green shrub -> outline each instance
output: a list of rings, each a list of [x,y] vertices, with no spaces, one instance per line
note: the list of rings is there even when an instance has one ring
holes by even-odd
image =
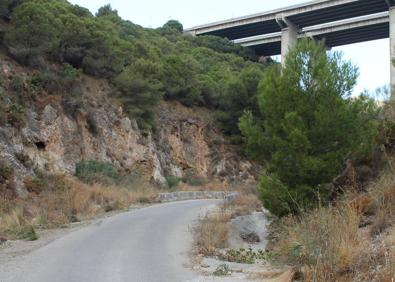
[[[49,9],[47,1],[25,1],[16,8],[12,16],[11,26],[6,31],[4,41],[9,50],[10,53],[20,62],[27,65],[36,65],[38,61],[37,60],[50,54],[59,44],[59,40],[61,32],[61,20]]]
[[[82,87],[81,83],[77,83],[71,88],[70,92],[66,93],[63,97],[62,105],[65,112],[67,114],[74,118],[77,117],[78,113],[80,113],[82,108],[83,108],[83,94]]]
[[[11,125],[16,127],[19,128],[23,127],[25,124],[25,111],[24,107],[18,104],[11,104],[11,105],[7,107],[6,111],[7,115],[7,122]]]
[[[114,82],[117,92],[116,94],[130,117],[136,120],[140,128],[144,130],[149,130],[155,127],[155,109],[163,94],[163,85],[159,79],[158,64],[141,58],[123,70],[123,72],[114,79]]]
[[[23,77],[19,76],[13,76],[10,82],[10,86],[11,90],[12,90],[16,92],[20,92],[24,91],[25,87],[25,81]]]
[[[89,160],[87,161],[83,161],[79,162],[76,166],[76,170],[75,175],[81,180],[87,183],[93,183],[97,182],[106,184],[115,182],[119,180],[119,176],[118,172],[114,166],[110,163],[103,162],[94,160]]]
[[[165,95],[166,99],[175,99],[186,105],[200,105],[203,101],[200,86],[197,78],[197,74],[199,71],[199,63],[190,55],[181,54],[179,55],[172,55],[165,58],[162,63],[161,74],[161,79],[164,83]]]
[[[5,164],[4,162],[0,161],[0,176],[5,179],[11,179],[11,178],[14,174],[14,172],[13,168]]]
[[[174,176],[167,176],[166,179],[167,186],[169,189],[173,189],[173,188],[177,187],[180,182],[180,179],[178,177]]]
[[[54,93],[64,94],[68,94],[75,85],[79,83],[78,79],[80,75],[80,71],[74,68],[68,64],[64,64],[61,69],[58,70],[52,69],[35,73],[29,81],[30,87],[32,91],[38,92],[43,90],[50,94],[56,94]]]

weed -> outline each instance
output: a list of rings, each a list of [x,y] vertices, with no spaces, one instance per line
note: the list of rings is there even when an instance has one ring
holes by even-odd
[[[256,260],[268,260],[266,261],[272,260],[272,254],[270,253],[266,253],[262,250],[254,251],[250,248],[248,249],[243,249],[235,250],[233,249],[227,250],[223,258],[224,259],[230,262],[244,263],[249,264],[254,264]]]
[[[231,274],[230,269],[228,265],[226,264],[222,264],[220,265],[219,265],[213,273],[214,276],[226,276]]]

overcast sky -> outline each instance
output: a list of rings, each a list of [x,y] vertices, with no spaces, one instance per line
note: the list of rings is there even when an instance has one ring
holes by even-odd
[[[201,0],[197,1],[179,0],[79,0],[71,0],[72,3],[88,8],[94,13],[100,7],[106,4],[111,4],[113,8],[117,9],[120,16],[142,26],[155,28],[161,26],[170,19],[174,19],[179,21],[183,24],[185,28],[207,23],[246,15],[270,10],[306,2],[302,0],[235,0]],[[345,58],[350,60],[359,66],[361,75],[355,93],[360,93],[364,88],[372,91],[377,88],[389,84],[389,43],[388,39],[381,40],[339,47],[334,49],[343,51]]]

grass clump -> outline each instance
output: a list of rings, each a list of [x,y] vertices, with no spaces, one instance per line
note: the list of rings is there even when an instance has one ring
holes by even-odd
[[[37,173],[37,177],[28,177],[24,182],[29,193],[26,198],[7,198],[0,194],[0,234],[5,236],[8,239],[16,239],[33,240],[37,237],[35,230],[51,228],[64,227],[71,223],[93,218],[106,212],[129,209],[131,205],[139,203],[151,203],[156,201],[158,192],[156,188],[142,182],[137,186],[133,184],[132,186],[106,185],[97,183],[91,184],[87,184],[63,175],[50,175],[43,173]]]
[[[229,213],[224,211],[219,211],[206,214],[207,215],[201,218],[195,230],[196,239],[196,243],[198,248],[199,253],[205,255],[209,256],[217,254],[217,249],[226,248],[228,243],[229,229],[229,222],[231,217]]]
[[[291,216],[281,219],[280,228],[275,232],[280,234],[280,238],[274,248],[276,261],[299,269],[304,281],[326,281],[330,282],[347,281],[393,281],[395,277],[395,227],[395,191],[394,187],[395,177],[392,172],[388,172],[369,186],[364,194],[348,193],[334,205],[318,208],[309,212],[302,213],[297,216]]]
[[[34,228],[26,219],[23,209],[19,208],[15,208],[7,215],[3,217],[0,217],[0,232],[7,234],[9,238],[14,240],[19,239],[31,241],[37,240],[38,238]]]
[[[233,201],[224,203],[224,208],[225,208],[232,211],[232,217],[234,217],[248,215],[254,212],[258,211],[262,211],[262,203],[256,195],[252,194],[239,194]]]

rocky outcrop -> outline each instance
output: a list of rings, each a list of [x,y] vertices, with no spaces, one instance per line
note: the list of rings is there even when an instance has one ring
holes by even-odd
[[[187,108],[177,103],[163,102],[157,111],[158,127],[154,133],[144,134],[140,131],[135,121],[130,119],[124,114],[122,109],[109,99],[110,89],[106,82],[84,77],[83,106],[76,114],[65,113],[60,101],[52,96],[40,101],[40,106],[34,105],[29,106],[25,113],[27,121],[21,130],[8,126],[0,128],[0,158],[14,168],[20,193],[23,193],[23,179],[34,174],[34,168],[56,173],[74,174],[77,162],[94,159],[111,163],[126,173],[137,172],[147,180],[165,184],[167,175],[181,178],[198,177],[209,180],[214,178],[225,182],[254,180],[257,172],[249,161],[240,157],[217,130],[208,110],[197,108]],[[10,65],[2,66],[3,72],[10,72]],[[26,159],[33,165],[26,165]]]

